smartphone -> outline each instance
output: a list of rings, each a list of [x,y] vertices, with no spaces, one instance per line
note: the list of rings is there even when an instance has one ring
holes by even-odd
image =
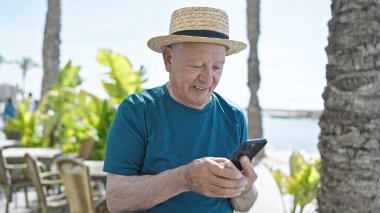
[[[239,170],[242,170],[242,167],[239,160],[241,156],[247,156],[250,160],[257,155],[258,152],[267,144],[267,140],[263,138],[259,138],[261,139],[250,139],[242,143],[242,144],[239,148],[233,155],[230,159]]]

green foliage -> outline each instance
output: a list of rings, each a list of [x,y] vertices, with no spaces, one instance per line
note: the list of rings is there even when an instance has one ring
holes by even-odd
[[[77,112],[79,107],[76,100],[77,98],[77,87],[82,82],[78,74],[79,74],[80,67],[71,65],[71,62],[68,62],[59,74],[57,84],[49,91],[45,95],[40,103],[39,108],[44,112],[41,118],[41,123],[43,127],[42,140],[42,145],[52,147],[56,145],[57,143],[62,144],[62,148],[67,143],[77,142],[82,140],[87,136],[86,131],[90,129],[81,125]],[[72,150],[63,149],[64,152],[69,152],[75,150],[75,148]]]
[[[88,133],[93,132],[97,134],[93,137],[96,141],[92,154],[92,159],[103,159],[104,157],[106,139],[108,131],[113,119],[115,112],[116,112],[115,107],[113,107],[109,104],[109,100],[102,100],[95,96],[83,90],[79,91],[78,99],[79,107],[76,113],[80,118],[82,124],[87,127],[90,127],[90,129],[85,131]]]
[[[132,71],[132,65],[128,59],[118,54],[114,54],[109,50],[98,50],[97,57],[97,61],[101,64],[109,68],[110,70],[108,74],[110,78],[107,80],[103,80],[102,83],[103,87],[110,97],[111,103],[116,104],[120,103],[125,97],[129,95],[142,90],[141,85],[146,81],[144,78],[144,71],[142,66],[139,71]]]
[[[18,110],[16,114],[16,118],[9,122],[8,129],[17,130],[22,133],[22,146],[43,146],[54,147],[58,145],[61,147],[64,153],[70,153],[78,151],[83,140],[87,138],[93,138],[96,142],[91,155],[92,159],[104,160],[106,138],[116,110],[116,106],[127,96],[131,94],[142,90],[142,84],[146,81],[144,78],[144,72],[142,68],[138,71],[133,71],[130,61],[126,58],[118,54],[114,54],[108,50],[99,50],[97,57],[98,62],[111,69],[107,73],[109,78],[102,81],[103,87],[109,96],[109,99],[102,99],[82,89],[77,88],[81,85],[82,81],[79,75],[80,70],[80,66],[72,66],[71,61],[68,62],[59,74],[56,85],[43,97],[35,113],[31,114],[27,111],[27,107],[19,103]],[[40,129],[40,131],[34,131]]]
[[[12,119],[8,117],[5,123],[5,127],[4,130],[7,136],[10,132],[22,132],[20,142],[21,147],[22,146],[27,146],[29,147],[38,146],[39,140],[40,139],[34,136],[36,121],[41,113],[37,110],[36,112],[32,113],[28,112],[29,101],[24,101],[26,102],[18,102],[17,105],[17,110],[16,117]]]
[[[305,161],[304,157],[299,153],[293,153],[290,157],[289,161],[290,173],[289,175],[284,174],[283,172],[277,169],[276,170],[269,168],[277,184],[280,191],[283,196],[287,194],[293,196],[293,204],[291,212],[295,213],[299,205],[299,212],[302,213],[305,206],[309,203],[313,201],[317,196],[317,192],[320,180],[320,176],[318,172],[318,168],[320,163],[320,159],[315,160],[312,164]]]
[[[74,68],[71,64],[71,62],[70,60],[60,72],[58,76],[57,83],[56,87],[64,87],[75,88],[75,87],[80,85],[82,82],[81,78],[79,76],[80,67],[78,66],[74,66]]]

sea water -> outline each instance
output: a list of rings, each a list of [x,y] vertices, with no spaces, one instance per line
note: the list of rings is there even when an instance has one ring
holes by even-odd
[[[267,149],[275,151],[276,150],[280,150],[294,152],[302,150],[309,153],[320,153],[317,147],[320,130],[317,119],[295,118],[263,117],[263,131],[264,137],[268,139]]]

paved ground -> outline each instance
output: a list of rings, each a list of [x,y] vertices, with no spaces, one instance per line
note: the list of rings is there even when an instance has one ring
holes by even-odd
[[[9,213],[34,213],[37,205],[37,196],[33,189],[29,189],[28,192],[29,208],[26,207],[25,196],[23,190],[13,194],[15,194],[13,200],[9,207]],[[5,207],[6,201],[4,195],[1,190],[0,195],[0,211],[1,213],[5,212]],[[64,210],[59,210],[53,212],[55,213],[69,213],[68,209]]]
[[[259,195],[257,200],[254,205],[249,212],[252,213],[269,213],[267,212],[279,213],[283,212],[283,208],[281,198],[282,200],[280,193],[274,180],[272,176],[267,168],[261,164],[255,167],[255,172],[259,175],[255,185],[258,191]]]
[[[33,211],[37,205],[36,200],[36,193],[31,189],[29,190],[28,191],[28,197],[30,208],[27,208],[26,206],[24,192],[22,191],[15,193],[13,199],[12,203],[10,203],[9,208],[9,213],[26,213],[35,212]],[[0,212],[5,212],[5,208],[6,202],[3,192],[1,190],[0,197]]]

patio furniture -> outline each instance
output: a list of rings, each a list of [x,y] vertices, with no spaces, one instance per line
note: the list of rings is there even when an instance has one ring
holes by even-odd
[[[61,153],[60,149],[49,148],[41,147],[36,148],[32,147],[24,148],[20,147],[17,147],[13,148],[9,148],[4,150],[3,154],[7,159],[14,160],[23,160],[26,153],[28,153],[32,156],[40,160],[49,159],[53,159],[53,158]]]
[[[1,139],[0,142],[0,147],[5,149],[6,148],[13,147],[17,147],[19,145],[19,141],[18,140],[10,139]]]
[[[91,138],[87,138],[82,141],[81,146],[78,152],[77,153],[61,154],[57,155],[55,158],[55,159],[66,158],[78,158],[82,160],[89,160],[91,155],[91,152],[93,148],[95,141]]]
[[[25,163],[25,161],[24,157],[26,153],[28,153],[32,156],[45,164],[48,169],[50,169],[50,166],[54,158],[60,154],[61,150],[60,149],[48,148],[40,148],[42,147],[34,148],[30,147],[26,148],[17,147],[13,148],[9,148],[5,149],[4,148],[3,155],[7,160],[7,162],[14,163]]]
[[[92,138],[87,138],[82,141],[81,147],[78,154],[78,157],[84,160],[86,160],[90,159],[91,153],[92,150],[95,142]]]
[[[36,159],[29,153],[25,153],[25,160],[27,164],[33,184],[37,193],[38,203],[37,207],[36,212],[46,213],[56,209],[65,209],[67,205],[66,195],[60,191],[60,186],[62,186],[62,182],[59,178],[59,174],[55,172],[41,172],[40,167],[39,167]]]
[[[25,175],[25,171],[28,165],[24,164],[8,164],[3,156],[3,150],[0,146],[0,187],[2,187],[5,195],[6,201],[6,203],[5,212],[8,213],[9,209],[9,205],[12,201],[13,193],[21,189],[23,189],[25,193],[25,196],[26,206],[29,207],[29,205],[27,193],[27,187],[29,187],[33,186],[32,183],[31,179]]]
[[[91,186],[91,179],[89,173],[89,167],[84,164],[78,159],[66,158],[61,158],[56,161],[63,183],[70,207],[70,212],[81,213],[108,212],[104,193],[94,192]]]
[[[89,167],[89,172],[90,176],[93,181],[100,181],[104,184],[106,184],[107,174],[107,173],[103,171],[104,161],[96,160],[86,160],[82,162]]]

